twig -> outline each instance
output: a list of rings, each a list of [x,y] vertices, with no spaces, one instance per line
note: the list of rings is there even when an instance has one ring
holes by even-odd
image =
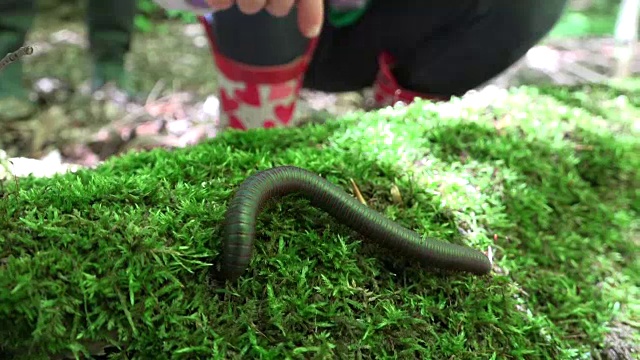
[[[17,51],[10,53],[9,53],[1,60],[0,61],[0,71],[1,71],[8,65],[18,60],[22,57],[24,56],[33,54],[34,50],[32,46],[21,46]]]
[[[355,195],[359,202],[360,202],[364,205],[368,207],[367,202],[362,195],[357,184],[356,183],[351,177],[350,180],[350,181],[352,185]]]
[[[157,100],[160,93],[163,89],[164,87],[164,83],[161,79],[156,82],[156,83],[151,90],[145,102],[145,106]]]
[[[574,147],[575,150],[578,151],[590,151],[594,150],[594,147],[590,145],[576,144]]]
[[[566,63],[565,66],[566,70],[570,73],[588,82],[595,83],[600,83],[608,81],[608,77],[590,69],[578,63]]]

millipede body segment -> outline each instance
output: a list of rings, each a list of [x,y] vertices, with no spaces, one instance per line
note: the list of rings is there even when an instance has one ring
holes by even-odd
[[[269,201],[278,199],[288,194],[297,193],[310,201],[312,205],[325,211],[341,223],[349,227],[366,238],[396,252],[400,255],[415,259],[425,266],[449,270],[469,272],[480,275],[489,273],[491,269],[491,261],[483,253],[472,248],[435,239],[423,239],[419,234],[392,221],[376,211],[364,205],[336,185],[309,171],[293,166],[281,166],[258,172],[246,179],[239,187],[229,206],[225,217],[221,272],[223,279],[234,280],[241,276],[249,264],[253,252],[257,218],[264,205]]]

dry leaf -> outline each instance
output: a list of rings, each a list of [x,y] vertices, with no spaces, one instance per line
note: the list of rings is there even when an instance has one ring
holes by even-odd
[[[399,188],[398,189],[397,185],[393,184],[390,191],[392,198],[394,204],[399,205],[403,203],[403,201]]]

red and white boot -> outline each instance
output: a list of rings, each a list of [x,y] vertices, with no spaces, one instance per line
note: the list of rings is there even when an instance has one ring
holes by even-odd
[[[446,101],[448,98],[420,93],[406,89],[400,86],[393,73],[392,68],[394,64],[394,59],[389,53],[383,52],[378,57],[379,69],[373,87],[374,98],[376,107],[384,107],[393,105],[399,102],[409,104],[413,102],[415,98],[428,99],[434,101]]]
[[[311,40],[309,46],[303,55],[288,64],[277,66],[257,66],[240,63],[223,55],[218,49],[215,39],[205,20],[201,18],[209,39],[215,63],[219,71],[218,80],[220,105],[220,125],[224,128],[229,127],[234,129],[245,130],[256,128],[267,128],[292,126],[298,98],[304,77],[317,43],[317,38]]]

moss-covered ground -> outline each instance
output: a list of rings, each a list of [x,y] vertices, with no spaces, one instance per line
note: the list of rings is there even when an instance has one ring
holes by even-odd
[[[492,99],[488,107],[471,98],[438,104],[420,101],[408,107],[354,114],[324,124],[277,131],[228,132],[202,145],[171,152],[159,150],[113,158],[99,168],[47,179],[26,178],[1,186],[0,201],[0,348],[8,358],[37,359],[47,353],[81,352],[88,346],[116,345],[108,350],[114,359],[286,359],[380,358],[427,359],[594,359],[617,353],[633,358],[640,325],[640,176],[639,92],[622,92],[605,88],[520,90]],[[258,221],[257,247],[250,267],[238,283],[214,284],[208,274],[220,248],[221,226],[227,203],[239,182],[257,171],[279,165],[294,165],[309,169],[352,192],[352,178],[370,205],[401,224],[431,236],[493,252],[495,268],[491,276],[433,273],[393,259],[303,200],[291,197],[268,207]],[[402,200],[390,193],[397,186]]]

